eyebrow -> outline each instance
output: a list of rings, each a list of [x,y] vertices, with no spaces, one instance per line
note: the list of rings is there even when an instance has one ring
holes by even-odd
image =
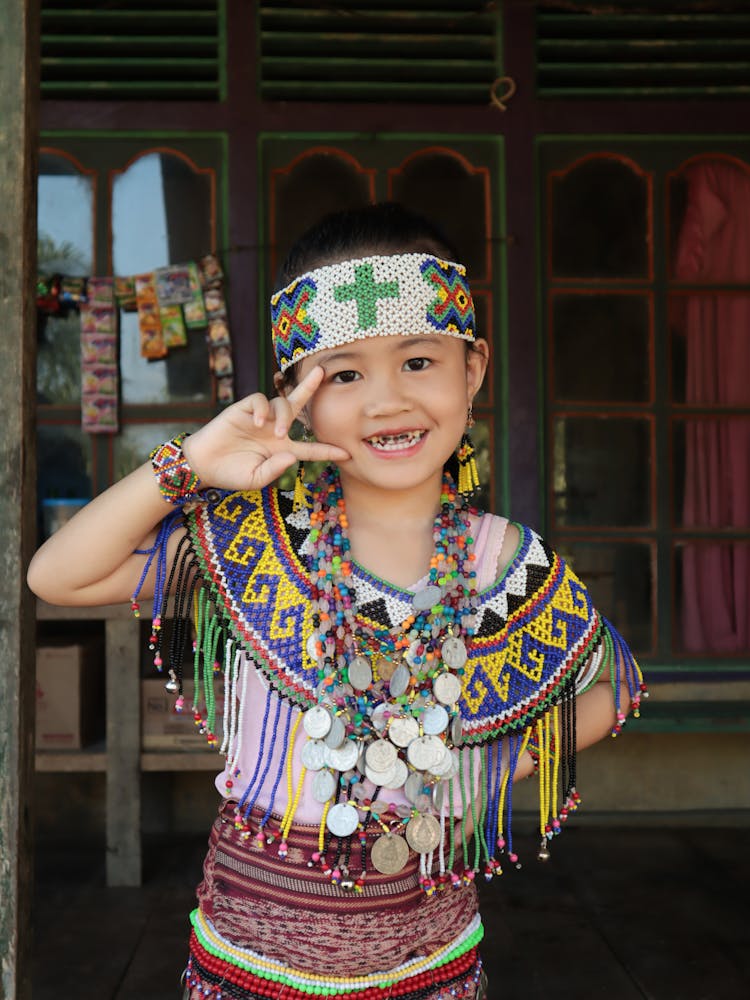
[[[421,335],[399,338],[399,343],[395,345],[394,350],[401,351],[408,350],[416,346],[422,345],[427,346],[437,346],[441,340],[440,336]],[[318,363],[322,366],[342,361],[358,360],[362,353],[352,349],[352,351],[338,351],[322,358]]]

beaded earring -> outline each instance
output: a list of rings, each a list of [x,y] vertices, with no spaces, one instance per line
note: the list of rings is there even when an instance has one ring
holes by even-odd
[[[477,466],[475,448],[467,430],[463,435],[456,453],[459,467],[457,488],[460,495],[466,498],[470,497],[480,488],[480,483]],[[467,429],[473,427],[475,422],[473,417],[472,406],[470,402],[468,409],[467,418]]]
[[[305,483],[305,473],[304,460],[299,460],[298,467],[294,485],[293,506],[293,510],[296,511],[306,508],[308,492]],[[306,423],[302,423],[303,431],[302,439],[306,442],[313,441],[313,436],[311,430]]]

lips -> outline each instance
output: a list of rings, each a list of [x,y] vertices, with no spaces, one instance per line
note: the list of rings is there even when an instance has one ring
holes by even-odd
[[[426,432],[423,430],[411,430],[389,434],[374,435],[365,439],[368,445],[378,452],[395,452],[404,451],[414,447],[424,438]]]

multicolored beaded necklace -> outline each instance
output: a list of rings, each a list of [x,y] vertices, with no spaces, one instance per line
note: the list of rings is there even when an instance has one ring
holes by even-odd
[[[312,795],[325,806],[327,831],[340,839],[350,837],[358,830],[362,844],[369,811],[385,830],[370,850],[373,865],[384,874],[395,874],[405,866],[410,847],[422,856],[420,881],[427,892],[434,891],[430,856],[443,842],[443,825],[436,817],[442,810],[446,784],[459,774],[459,755],[453,749],[461,744],[461,719],[458,706],[467,651],[465,641],[473,635],[476,617],[476,577],[467,509],[450,476],[444,476],[439,511],[433,525],[434,550],[426,582],[414,593],[412,613],[394,629],[370,620],[355,604],[345,502],[337,470],[328,468],[314,488],[311,518],[311,576],[314,602],[313,633],[307,650],[318,663],[318,703],[302,717],[308,740],[303,750],[304,765],[315,772]],[[365,780],[377,789],[402,789],[412,808],[400,807],[398,823],[389,829],[380,820],[380,808],[366,790]],[[324,850],[315,859],[327,870]],[[335,867],[330,873],[336,882],[342,874]]]

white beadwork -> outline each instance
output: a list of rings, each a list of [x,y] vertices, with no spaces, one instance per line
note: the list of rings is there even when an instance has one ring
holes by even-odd
[[[469,307],[467,332],[463,332],[456,327],[439,329],[426,318],[439,295],[439,288],[422,274],[421,265],[426,261],[434,261],[438,267],[455,269],[464,280],[467,270],[459,263],[442,260],[430,254],[408,253],[392,255],[377,255],[343,261],[307,272],[271,296],[272,311],[283,297],[292,295],[300,283],[310,279],[316,286],[305,308],[306,320],[319,328],[319,336],[314,346],[296,353],[293,360],[282,356],[278,358],[282,371],[307,355],[370,337],[399,335],[442,334],[469,341],[474,340],[474,310],[468,286],[465,282]],[[372,325],[363,325],[361,307],[355,297],[343,299],[336,289],[356,285],[357,269],[370,265],[376,290],[371,300],[376,318]],[[386,290],[395,286],[398,292],[391,295]],[[274,341],[278,335],[274,328]]]

